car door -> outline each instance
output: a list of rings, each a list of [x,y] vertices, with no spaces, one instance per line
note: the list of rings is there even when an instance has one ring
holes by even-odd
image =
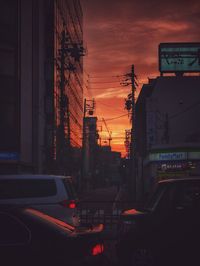
[[[154,230],[153,231],[154,237],[152,236],[156,242],[156,246],[158,243],[162,243],[163,247],[159,246],[164,249],[167,248],[172,245],[173,242],[176,237],[176,229],[174,213],[174,206],[173,208],[175,194],[176,192],[176,187],[172,184],[164,184],[162,188],[162,192],[159,197],[158,201],[153,212],[153,217],[152,221]]]
[[[176,222],[178,225],[178,229],[180,241],[185,247],[190,248],[191,248],[192,245],[194,249],[196,244],[198,244],[200,235],[200,231],[199,227],[200,221],[200,182],[190,180],[192,181],[186,181],[179,184],[177,184],[177,191],[174,203],[174,210]]]
[[[29,256],[30,252],[29,246],[31,239],[31,233],[28,227],[19,219],[13,215],[9,214],[5,212],[0,212],[0,259],[4,266],[19,265],[26,265],[29,260],[32,260]]]

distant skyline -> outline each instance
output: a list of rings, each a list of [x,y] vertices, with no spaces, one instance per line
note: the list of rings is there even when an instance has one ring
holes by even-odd
[[[115,77],[129,72],[133,63],[135,66],[135,71],[139,80],[139,86],[137,94],[143,83],[147,82],[148,78],[159,76],[158,65],[158,45],[162,42],[200,42],[200,0],[169,0],[165,2],[156,0],[142,0],[138,1],[130,0],[81,0],[83,10],[84,24],[84,38],[88,53],[84,58],[85,84],[90,86],[89,94],[96,99],[98,119],[104,118],[113,120],[107,120],[108,127],[112,134],[113,139],[111,143],[113,151],[121,151],[123,156],[125,150],[124,143],[125,130],[131,127],[128,116],[124,116],[127,112],[124,108],[124,100],[130,91],[130,87],[120,87],[120,77]],[[113,119],[119,116],[123,116],[121,118]],[[107,132],[103,132],[106,137]]]

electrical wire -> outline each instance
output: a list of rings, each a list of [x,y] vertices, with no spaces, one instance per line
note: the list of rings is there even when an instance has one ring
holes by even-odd
[[[104,87],[96,87],[90,88],[93,90],[105,90],[110,89],[121,88],[125,88],[122,86],[111,86],[106,88]],[[127,88],[129,88],[128,85]]]
[[[126,114],[123,115],[111,118],[105,119],[105,121],[109,121],[121,118],[122,117],[124,117],[128,115]],[[97,121],[102,122],[104,120],[99,120]]]
[[[199,105],[200,103],[200,101],[196,102],[195,104],[193,104],[182,111],[170,116],[169,115],[169,119],[172,119],[186,112]]]
[[[121,139],[125,140],[125,136],[123,137],[112,137],[112,139]]]
[[[113,83],[119,83],[119,81],[106,81],[98,82],[100,81],[96,82],[97,81],[93,82],[93,81],[89,83],[94,84],[100,84]]]
[[[119,77],[117,75],[115,76],[109,76],[106,75],[102,76],[90,76],[91,79],[95,79],[108,78],[115,78]]]

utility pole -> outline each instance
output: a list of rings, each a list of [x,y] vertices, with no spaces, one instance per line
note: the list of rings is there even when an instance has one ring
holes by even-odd
[[[126,158],[129,159],[130,159],[130,150],[131,136],[131,130],[125,130],[125,139],[124,143],[126,150]]]
[[[66,174],[70,174],[70,158],[71,154],[70,149],[71,149],[70,136],[70,127],[69,100],[67,95],[65,91],[65,86],[68,81],[65,77],[66,65],[66,52],[65,50],[67,38],[66,37],[66,33],[64,29],[61,33],[61,39],[60,60],[60,125],[58,129],[59,133],[59,142],[60,144],[58,148],[59,150],[59,163],[60,171],[62,171],[62,174]],[[67,173],[66,172],[67,169]]]
[[[131,110],[131,134],[130,153],[130,189],[131,197],[134,202],[136,201],[136,190],[137,186],[136,177],[136,154],[135,149],[136,151],[135,131],[135,101],[135,96],[136,86],[138,85],[135,79],[136,77],[134,69],[134,65],[132,65],[131,69],[131,73],[129,73],[125,75],[126,78],[122,85],[126,86],[131,85],[131,92],[128,96],[128,97],[125,101],[126,109],[130,112]]]
[[[134,65],[132,65],[131,72],[131,86],[132,88],[131,92],[132,96],[132,115],[131,120],[132,124],[131,131],[131,145],[130,154],[131,168],[132,186],[133,191],[132,192],[133,200],[135,203],[136,199],[136,171],[135,166],[136,168],[135,155],[136,155],[135,152],[135,91],[136,89],[135,84],[135,80]]]
[[[88,157],[87,159],[86,157],[86,144],[87,140],[86,125],[86,115],[88,114],[89,116],[93,115],[95,107],[95,103],[94,99],[90,100],[88,100],[84,99],[84,103],[83,118],[83,122],[82,139],[82,164],[81,182],[80,186],[82,190],[83,186],[83,181],[85,180],[86,176],[86,167]]]
[[[59,75],[59,86],[60,90],[59,101],[59,115],[60,119],[59,124],[55,123],[55,126],[57,130],[56,139],[56,143],[57,149],[56,151],[58,164],[59,174],[71,174],[71,169],[73,160],[72,159],[73,157],[71,153],[72,152],[71,139],[70,117],[69,102],[69,97],[68,93],[66,89],[69,83],[70,78],[70,74],[76,70],[75,62],[80,61],[80,58],[85,55],[85,50],[82,43],[76,43],[72,42],[66,29],[63,29],[60,34],[60,49],[58,50],[58,54],[55,59],[56,65]],[[72,59],[73,65],[71,62],[71,58]],[[66,78],[67,74],[69,76]]]
[[[134,70],[134,65],[132,65],[131,74],[131,87],[132,85],[131,94],[132,105],[131,120],[131,125],[132,123],[131,128],[131,152],[130,156],[131,160],[133,160],[135,151],[134,150],[134,142],[135,142],[134,138],[135,128],[134,129],[135,125],[135,87]]]
[[[83,117],[83,121],[82,138],[82,158],[81,173],[80,190],[84,189],[83,188],[83,183],[85,176],[85,165],[86,149],[86,128],[85,123],[86,125],[85,121],[86,115],[86,99],[84,99],[84,104]]]

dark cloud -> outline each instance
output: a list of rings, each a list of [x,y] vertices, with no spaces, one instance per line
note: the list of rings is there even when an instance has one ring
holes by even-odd
[[[157,19],[161,18],[164,19],[164,18],[176,20],[183,19],[189,19],[194,20],[199,17],[199,13],[200,7],[199,1],[195,0],[187,1],[189,0],[179,0],[181,1],[173,0],[162,1],[158,0],[148,0],[126,1],[122,0],[118,1],[114,0],[83,0],[82,3],[84,12],[89,17],[85,17],[86,22],[89,18],[90,21],[99,22],[106,21],[104,20],[106,17],[108,22],[118,21],[122,22],[126,21],[142,20],[146,18],[153,19],[157,18]]]
[[[200,21],[200,5],[199,1],[176,1],[169,0],[165,2],[156,0],[152,1],[146,0],[137,1],[119,0],[103,0],[99,1],[95,0],[82,0],[83,5],[85,25],[84,29],[85,39],[87,43],[89,54],[86,62],[90,70],[95,72],[98,71],[103,72],[106,68],[115,71],[123,71],[122,67],[135,63],[142,75],[152,74],[148,72],[150,64],[152,67],[152,73],[156,72],[157,52],[159,42],[194,41],[200,41],[199,27]]]

